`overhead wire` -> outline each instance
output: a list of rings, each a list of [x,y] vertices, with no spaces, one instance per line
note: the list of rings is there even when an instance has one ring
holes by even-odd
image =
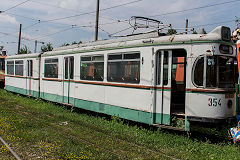
[[[57,34],[58,33],[64,32],[68,30],[70,30],[76,27],[72,25],[69,29],[69,27],[59,31],[49,34],[44,35],[36,38],[38,40],[42,39],[42,38],[46,37]]]
[[[229,21],[224,21],[212,23],[205,24],[199,25],[195,25],[189,27],[193,28],[206,26],[209,26],[218,24],[222,24],[227,23],[234,22],[237,20],[227,20]]]
[[[172,14],[180,13],[199,9],[207,8],[219,5],[227,4],[237,2],[239,2],[240,0],[231,0],[233,1],[229,1],[213,4],[207,5],[193,8],[181,10],[172,12],[169,12],[157,15],[151,15],[153,16],[150,15],[149,17],[155,17],[167,15]]]
[[[215,6],[220,5],[232,3],[237,2],[239,2],[240,0],[233,0],[231,1],[223,2],[214,4],[197,7],[188,9],[180,10],[178,11],[165,13],[157,15],[149,16],[151,17],[155,17],[165,15],[174,14],[189,11],[193,10],[206,8]],[[47,22],[51,22],[66,19],[76,17],[83,15],[86,15],[91,14],[96,12],[94,11],[91,12],[83,13],[75,15],[64,17],[47,20],[42,20],[44,21],[37,20],[39,21],[35,23],[24,28],[25,29],[31,28],[32,27],[40,23]],[[102,11],[118,7],[125,5],[126,5],[142,1],[144,0],[136,0],[131,2],[130,2],[114,6],[102,9],[99,11]],[[16,7],[29,1],[30,1],[34,2],[39,3],[34,0],[27,0],[10,8],[6,10],[6,11]],[[232,22],[233,20],[230,21],[218,22],[210,24],[201,25],[191,26],[194,27],[201,26],[212,25],[227,22]],[[121,21],[123,20],[119,20],[116,22],[101,24],[100,25],[114,24],[115,23],[124,22],[127,20]],[[109,34],[110,36],[121,32],[131,28],[127,28],[127,29],[122,30],[112,34]],[[78,26],[81,27],[91,27],[94,25],[88,25],[90,26],[84,25],[86,26]],[[22,17],[34,20],[33,18],[25,17],[27,16],[22,16]],[[49,34],[47,35],[51,35],[53,34]],[[105,31],[104,31],[104,32],[108,33]],[[41,3],[43,4],[42,1]],[[58,7],[61,8],[63,7]],[[66,9],[65,7],[64,9]],[[70,8],[69,10],[71,10]],[[18,16],[20,16],[19,14]],[[55,32],[54,34],[56,34]]]
[[[38,22],[30,25],[22,29],[24,30],[32,27],[40,23],[51,22],[63,19],[66,19],[76,17],[83,15],[85,15],[95,13],[95,11],[93,11],[91,12],[83,13],[76,15],[65,17],[54,19],[46,20],[42,20],[42,21],[32,18],[30,18],[25,16],[17,15],[19,16],[30,19],[35,20],[39,21]],[[114,6],[102,9],[100,11],[108,10],[114,8],[120,7],[126,5],[131,4],[142,1],[144,0],[136,0],[131,2],[130,2]],[[15,7],[32,0],[27,0],[19,4],[14,6]],[[126,22],[124,21],[117,20],[119,21],[115,22],[116,23],[122,22]],[[106,23],[107,24],[101,24],[99,25],[113,24],[115,23]],[[12,6],[11,8],[13,8]],[[11,34],[10,32],[9,34]],[[1,36],[0,38],[2,38]]]
[[[23,4],[28,2],[29,1],[31,0],[27,0],[23,2],[22,2],[11,7],[1,12],[5,12],[17,7]]]
[[[77,17],[85,15],[87,15],[97,12],[95,11],[90,11],[92,12],[88,12],[74,15],[70,16],[63,17],[59,18],[51,19],[44,21],[41,22],[45,22],[56,21],[66,19]],[[100,9],[99,11],[103,11],[119,7],[130,4],[136,3],[144,0],[136,0],[131,2],[130,2],[114,6],[105,8],[104,9]]]
[[[36,1],[37,0],[31,0],[31,2],[36,3],[47,6],[51,6],[52,7],[66,10],[76,13],[81,13],[77,10],[64,7],[62,7],[48,3]],[[118,20],[108,17],[100,16],[98,17],[110,20],[116,21]],[[95,16],[95,14],[91,14],[94,16]]]

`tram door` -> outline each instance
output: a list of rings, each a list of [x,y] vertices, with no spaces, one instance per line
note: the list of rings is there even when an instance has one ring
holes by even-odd
[[[71,80],[73,80],[74,74],[74,57],[70,56],[72,57],[65,57],[64,60],[64,73],[63,77],[64,75],[63,88],[63,103],[68,103],[69,105],[71,101],[70,100],[71,95],[73,95],[74,91],[71,91]]]
[[[171,63],[172,51],[170,50],[161,50],[157,52],[156,59],[156,105],[156,112],[157,112],[155,120],[156,118],[156,123],[161,124],[170,125],[170,118],[171,92],[171,65],[172,67]]]
[[[186,51],[182,49],[175,49],[177,50],[172,50],[172,60],[171,83],[171,115],[177,117],[185,118],[185,99],[186,81]]]
[[[27,69],[26,67],[27,70],[26,75],[27,73],[26,84],[26,89],[27,95],[33,95],[32,90],[32,84],[33,70],[33,61],[31,60],[27,60]]]
[[[171,125],[171,119],[175,116],[185,116],[185,101],[186,79],[186,51],[182,49],[176,49],[174,50],[161,50],[157,52],[156,59],[156,110],[157,114],[155,119],[156,123],[168,125]]]

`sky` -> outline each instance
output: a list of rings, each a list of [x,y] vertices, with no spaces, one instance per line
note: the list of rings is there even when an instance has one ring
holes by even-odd
[[[35,46],[35,42],[37,39],[37,52],[39,52],[43,42],[44,44],[51,43],[54,48],[56,48],[66,43],[78,42],[80,41],[85,42],[94,41],[95,23],[95,16],[97,0],[12,0],[0,0],[1,5],[0,8],[0,46],[3,46],[9,56],[17,53],[20,23],[22,26],[21,47],[27,46],[34,53]],[[169,24],[180,33],[184,31],[186,19],[188,18],[189,28],[194,28],[197,32],[198,28],[203,28],[208,32],[221,25],[229,27],[233,30],[236,28],[236,24],[235,20],[240,16],[239,10],[240,0],[154,0],[100,0],[99,36],[99,40],[115,38],[117,36],[122,36],[140,32],[145,32],[153,30],[154,28],[134,30],[129,23],[129,19],[133,16],[141,16],[159,20],[166,26]],[[164,28],[161,32],[166,32],[168,28]],[[132,25],[134,21],[130,21]]]

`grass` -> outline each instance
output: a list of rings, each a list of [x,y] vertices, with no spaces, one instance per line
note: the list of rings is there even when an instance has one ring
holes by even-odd
[[[0,94],[0,136],[4,138],[22,159],[239,159],[240,150],[239,145],[234,145],[230,142],[222,141],[224,142],[213,143],[208,140],[200,140],[196,137],[192,139],[184,135],[173,132],[167,132],[160,129],[157,130],[150,127],[146,128],[142,125],[139,126],[125,123],[115,116],[110,120],[106,117],[94,115],[84,111],[73,112],[60,105],[14,94],[1,89]],[[15,159],[8,150],[0,143],[0,159]]]

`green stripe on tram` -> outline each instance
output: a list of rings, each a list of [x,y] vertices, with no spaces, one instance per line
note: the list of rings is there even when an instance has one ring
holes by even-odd
[[[69,103],[75,106],[75,107],[100,113],[102,113],[115,116],[126,119],[144,123],[147,124],[165,124],[170,125],[170,115],[168,114],[154,113],[131,109],[107,104],[90,101],[73,98],[69,97]],[[46,93],[41,91],[40,98],[54,102],[61,103],[67,103],[68,101],[68,97],[52,94]],[[26,89],[23,89],[6,85],[5,89],[9,91],[14,92],[21,94],[26,95],[27,91]],[[38,95],[38,93],[34,91],[35,95]]]

